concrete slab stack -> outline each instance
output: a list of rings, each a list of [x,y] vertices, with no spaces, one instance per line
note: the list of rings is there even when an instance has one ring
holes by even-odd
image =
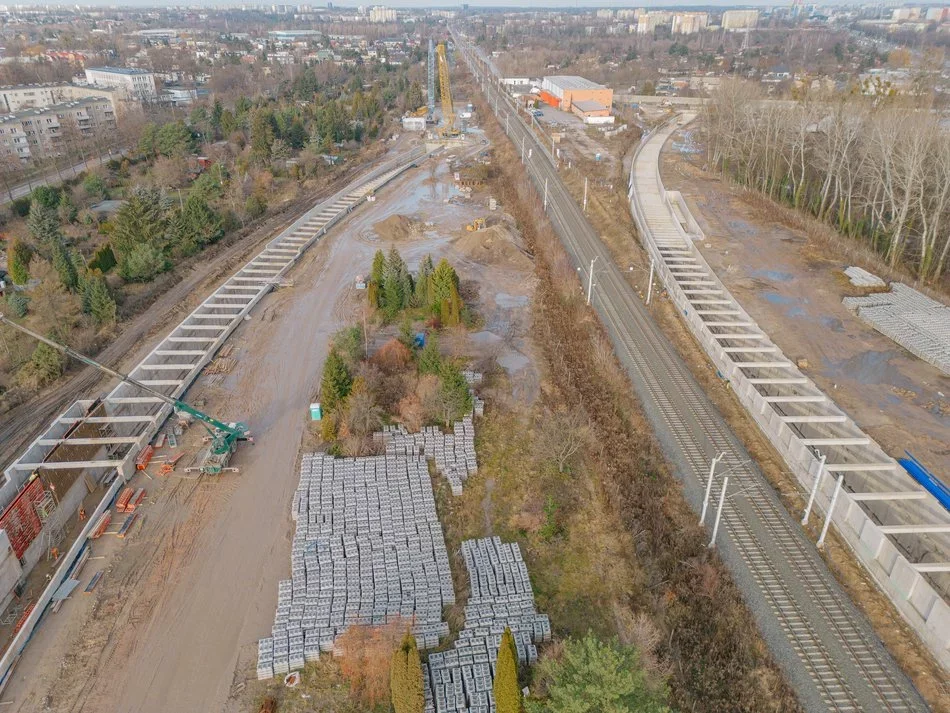
[[[852,285],[871,288],[882,288],[886,287],[886,283],[879,277],[859,267],[854,266],[850,266],[844,270],[844,274],[848,277]]]
[[[464,481],[477,470],[477,464],[474,441],[474,428],[472,416],[467,416],[454,424],[453,433],[445,434],[437,427],[426,427],[417,433],[409,433],[403,426],[388,426],[383,432],[376,434],[378,440],[383,443],[388,455],[414,457],[423,456],[434,461],[437,469],[449,482],[453,495],[461,495]]]
[[[495,709],[491,691],[497,655],[504,628],[510,628],[515,638],[519,659],[522,664],[533,664],[537,658],[536,644],[551,639],[550,623],[547,616],[536,611],[533,593],[525,564],[517,544],[503,543],[497,537],[463,541],[462,552],[469,575],[471,595],[465,608],[465,626],[451,650],[430,654],[424,672],[427,678],[427,711],[434,713],[462,712],[467,713],[489,713]]]
[[[901,283],[891,283],[891,292],[878,293],[862,297],[845,297],[843,303],[864,321],[920,358],[934,365],[946,374],[950,374],[950,308]]]
[[[426,462],[421,456],[391,455],[355,458],[334,458],[317,452],[302,457],[300,484],[293,497],[292,514],[296,524],[291,556],[292,579],[279,582],[277,610],[271,637],[259,640],[258,678],[267,678],[303,668],[305,662],[318,659],[321,652],[334,652],[335,640],[351,624],[381,625],[399,618],[413,621],[413,630],[421,648],[434,648],[449,630],[441,615],[444,607],[455,603],[447,552],[436,509]]]

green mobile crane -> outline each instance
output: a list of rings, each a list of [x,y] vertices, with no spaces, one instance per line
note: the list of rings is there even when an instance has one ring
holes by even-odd
[[[218,420],[179,400],[166,395],[128,376],[106,366],[64,345],[58,343],[10,320],[0,313],[0,324],[5,324],[81,362],[97,369],[171,405],[176,412],[187,414],[203,424],[210,436],[210,446],[203,458],[200,467],[201,473],[217,475],[227,468],[230,459],[239,441],[251,441],[250,432],[245,423],[226,423]]]

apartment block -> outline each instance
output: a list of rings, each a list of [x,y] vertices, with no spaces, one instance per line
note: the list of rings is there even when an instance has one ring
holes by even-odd
[[[114,131],[117,127],[114,106],[109,98],[92,96],[42,108],[25,109],[0,116],[0,158],[15,157],[24,163],[64,153],[69,142],[93,137],[97,131],[104,132]]]
[[[154,74],[146,70],[130,68],[100,67],[98,68],[86,68],[85,73],[86,83],[92,86],[113,88],[121,92],[125,98],[140,101],[156,101],[158,97]]]

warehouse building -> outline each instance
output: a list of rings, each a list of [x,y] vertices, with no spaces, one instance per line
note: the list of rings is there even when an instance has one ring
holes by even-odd
[[[542,81],[540,99],[550,105],[565,111],[571,111],[574,102],[596,102],[609,111],[612,104],[613,90],[579,76],[562,76],[544,77]]]

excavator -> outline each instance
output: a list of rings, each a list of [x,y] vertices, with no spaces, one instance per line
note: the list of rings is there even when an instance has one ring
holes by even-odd
[[[231,456],[236,449],[237,443],[243,441],[252,441],[248,427],[243,423],[226,423],[212,417],[185,403],[104,365],[89,357],[39,334],[7,318],[0,312],[0,322],[45,344],[80,362],[93,367],[112,377],[120,380],[172,406],[176,413],[185,414],[201,423],[209,433],[210,446],[204,455],[199,469],[201,473],[212,475],[219,474],[228,468]]]

